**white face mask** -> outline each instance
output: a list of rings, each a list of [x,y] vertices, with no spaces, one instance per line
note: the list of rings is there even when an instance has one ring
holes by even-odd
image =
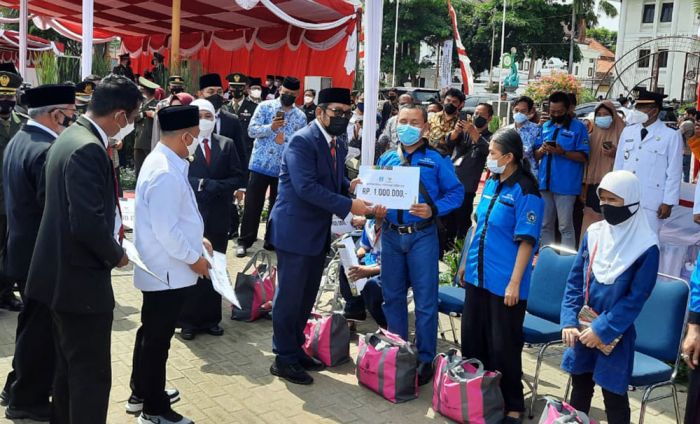
[[[627,114],[626,120],[627,124],[631,125],[636,124],[642,124],[648,121],[649,117],[647,114],[636,109],[632,109],[628,115]]]
[[[255,99],[260,99],[262,93],[260,89],[251,89],[250,92],[250,97],[251,97]]]
[[[133,132],[135,128],[135,124],[134,122],[130,123],[128,122],[128,118],[127,118],[126,117],[126,113],[124,113],[125,117],[125,119],[127,119],[127,125],[125,127],[121,127],[119,124],[119,121],[116,114],[115,116],[115,120],[119,126],[121,128],[120,129],[117,134],[111,137],[116,140],[122,140],[128,136],[129,134]]]
[[[488,159],[486,165],[488,170],[493,174],[499,175],[503,173],[505,171],[506,165],[499,166],[498,163],[498,159]]]
[[[188,156],[194,156],[199,145],[199,139],[194,137],[190,134],[189,133],[185,133],[185,135],[189,135],[192,139],[192,143],[188,145],[187,146],[186,142],[182,139],[185,144],[188,151]]]
[[[513,114],[513,118],[515,122],[516,123],[520,125],[524,124],[528,119],[527,115],[523,114],[525,113],[518,112]]]
[[[201,139],[210,138],[211,135],[215,127],[216,123],[214,120],[204,119],[200,119],[199,122],[200,133],[199,138]]]
[[[314,99],[314,97],[310,96],[305,96],[304,98],[304,102],[305,104],[309,104],[313,103]]]

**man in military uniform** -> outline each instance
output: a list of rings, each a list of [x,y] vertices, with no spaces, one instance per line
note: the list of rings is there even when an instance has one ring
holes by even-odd
[[[134,163],[136,176],[138,178],[139,173],[145,159],[150,152],[154,118],[156,111],[156,106],[158,102],[155,98],[155,91],[161,86],[143,77],[139,77],[139,87],[145,99],[140,108],[139,113],[135,121]]]
[[[157,52],[155,52],[154,57],[152,61],[153,67],[151,72],[154,80],[156,83],[162,86],[165,85],[166,78],[168,70],[164,65],[164,56]]]
[[[672,208],[679,203],[682,174],[683,141],[680,133],[668,127],[659,118],[664,95],[639,89],[639,96],[635,104],[635,109],[647,118],[645,122],[627,126],[621,133],[614,164],[614,170],[626,170],[634,173],[639,178],[642,188],[640,205],[636,208],[638,212],[644,212],[652,229],[658,233],[663,223],[671,214]]]
[[[96,85],[94,82],[86,80],[75,85],[76,98],[75,103],[78,116],[83,115],[86,111]]]
[[[128,53],[119,56],[120,62],[117,66],[113,68],[112,73],[118,75],[122,75],[133,81],[135,80],[133,71],[130,66],[131,62],[130,61],[130,57]]]
[[[17,74],[13,64],[0,64],[0,169],[1,169],[5,149],[10,141],[26,121],[15,112],[17,90],[23,82],[22,78]],[[0,272],[0,308],[16,311],[22,310],[22,303],[13,293],[14,282],[5,276],[4,272]],[[1,186],[2,180],[0,175],[0,251],[5,249],[7,236],[7,218],[3,192]]]
[[[231,100],[227,107],[228,111],[236,115],[240,120],[243,132],[243,136],[246,152],[246,158],[250,157],[252,151],[254,140],[248,134],[248,127],[251,119],[257,107],[257,103],[247,97],[249,80],[245,75],[238,73],[233,73],[226,77],[229,83],[229,92],[231,92]],[[236,191],[233,205],[231,208],[231,226],[229,232],[229,239],[233,240],[239,236],[239,225],[240,221],[239,217],[238,206],[243,200],[245,187]],[[244,164],[245,174],[245,181],[247,181],[247,163]]]

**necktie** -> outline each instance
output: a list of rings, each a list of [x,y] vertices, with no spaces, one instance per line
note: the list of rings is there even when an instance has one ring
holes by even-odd
[[[107,153],[110,165],[113,173],[114,191],[116,202],[116,207],[120,222],[119,235],[119,241],[120,246],[125,236],[124,228],[123,224],[122,213],[119,200],[119,194],[118,177],[112,160],[112,156],[113,150],[111,146],[107,146]]]
[[[204,139],[203,142],[205,154],[205,159],[208,166],[210,165],[211,161],[211,150],[209,145],[209,141],[208,139]]]
[[[240,107],[240,104],[235,102],[234,103],[234,107],[233,107],[235,115],[236,114],[237,114]]]
[[[330,144],[330,151],[332,159],[333,168],[334,172],[337,172],[336,150],[336,141],[335,137],[332,137]]]
[[[642,128],[641,133],[641,139],[644,140],[644,139],[647,135],[648,134],[648,130],[646,128]]]

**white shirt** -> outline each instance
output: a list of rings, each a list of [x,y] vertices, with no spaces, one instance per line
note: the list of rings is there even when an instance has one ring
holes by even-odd
[[[136,186],[134,238],[136,247],[145,264],[151,271],[170,284],[166,285],[138,268],[134,268],[134,286],[143,291],[159,291],[182,288],[196,284],[198,275],[190,269],[189,265],[194,263],[202,256],[204,227],[194,193],[188,181],[189,163],[183,159],[162,143],[158,143],[145,160]]]
[[[122,227],[122,219],[121,214],[118,203],[115,209],[115,223],[114,232],[113,234],[116,241],[120,244],[120,231]],[[82,116],[89,121],[97,130],[100,136],[102,142],[106,150],[109,145],[109,138],[106,133],[96,122],[86,115]],[[117,172],[116,169],[112,172]]]
[[[29,119],[25,125],[29,125],[34,126],[43,130],[54,137],[54,138],[58,138],[58,134],[54,131],[40,123],[32,119]]]

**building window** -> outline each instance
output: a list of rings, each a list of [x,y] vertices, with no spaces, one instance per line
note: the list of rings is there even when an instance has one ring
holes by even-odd
[[[589,59],[589,63],[592,64],[594,64],[595,60],[594,62],[594,59],[590,58],[592,59]]]
[[[524,71],[529,71],[530,67],[530,62],[528,61],[523,61],[524,69]]]
[[[664,87],[657,86],[656,90],[654,91],[658,94],[663,94],[661,95],[665,94],[665,90]]]
[[[655,9],[655,4],[645,4],[643,10],[642,24],[643,23],[653,23],[654,21]]]
[[[659,68],[666,68],[667,66],[669,53],[667,49],[659,49],[657,56],[657,60],[659,61]]]
[[[639,52],[638,64],[638,68],[648,68],[650,63],[650,57],[651,51],[648,49],[640,49]]]
[[[588,68],[588,77],[592,77],[593,75],[593,68]]]
[[[579,68],[580,67],[576,66],[575,67],[574,75],[578,75],[579,73]]]
[[[673,16],[673,3],[664,3],[663,2],[661,11],[660,22],[664,23],[666,22],[667,23],[672,22]]]

